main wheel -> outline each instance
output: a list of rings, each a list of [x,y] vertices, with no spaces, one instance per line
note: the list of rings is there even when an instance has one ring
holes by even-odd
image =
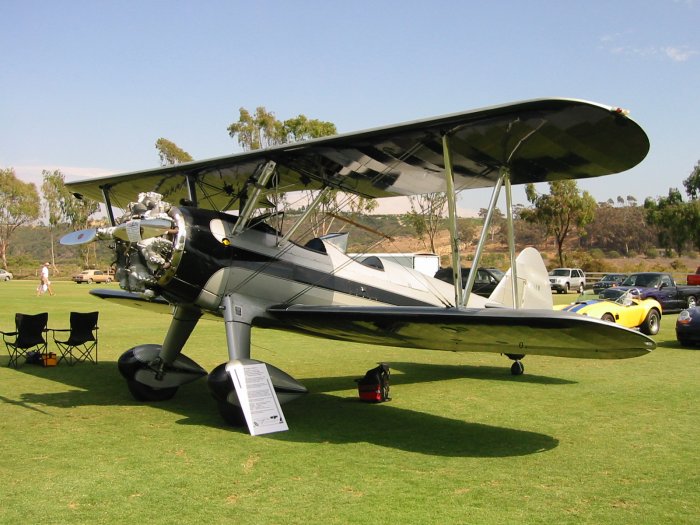
[[[247,423],[241,407],[233,405],[225,401],[217,400],[217,406],[219,413],[227,424],[236,427],[244,427]]]
[[[127,380],[127,385],[130,392],[135,399],[139,401],[152,402],[156,402],[168,400],[174,396],[178,389],[178,387],[173,387],[156,389],[132,379],[133,380]]]
[[[640,329],[644,334],[649,335],[655,335],[659,332],[660,326],[660,319],[661,317],[659,311],[655,309],[651,309],[648,314],[646,318],[640,327]]]

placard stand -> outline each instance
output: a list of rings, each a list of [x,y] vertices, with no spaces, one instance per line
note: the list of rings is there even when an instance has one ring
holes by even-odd
[[[225,368],[230,375],[251,435],[259,435],[289,430],[265,363],[259,361],[247,360],[231,360]]]

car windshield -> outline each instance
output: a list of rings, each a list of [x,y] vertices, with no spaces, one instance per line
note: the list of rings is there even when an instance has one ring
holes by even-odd
[[[629,286],[652,287],[658,287],[661,278],[659,275],[647,274],[633,274],[626,278],[622,283],[623,286]]]
[[[564,269],[555,269],[551,271],[549,275],[554,276],[569,276],[570,274],[570,270]]]
[[[500,281],[504,277],[505,273],[499,269],[493,268],[489,269],[489,271]]]
[[[606,282],[614,282],[620,279],[621,276],[620,276],[616,274],[607,274],[609,275],[604,275],[601,280],[601,281]]]

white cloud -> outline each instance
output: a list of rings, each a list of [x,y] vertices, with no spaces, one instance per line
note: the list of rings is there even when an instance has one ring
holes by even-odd
[[[673,46],[637,45],[627,42],[633,37],[632,33],[626,32],[606,35],[599,37],[600,48],[612,54],[627,56],[634,56],[642,58],[659,57],[671,60],[675,62],[685,62],[699,52],[686,45],[680,46]]]
[[[676,62],[685,62],[693,56],[699,52],[691,49],[687,46],[675,47],[670,46],[663,49],[663,50],[667,57]]]

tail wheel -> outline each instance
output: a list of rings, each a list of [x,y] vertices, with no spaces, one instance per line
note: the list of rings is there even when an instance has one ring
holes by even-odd
[[[658,310],[653,309],[648,312],[647,316],[644,321],[640,327],[640,329],[644,334],[649,335],[655,335],[659,332],[661,316]]]

